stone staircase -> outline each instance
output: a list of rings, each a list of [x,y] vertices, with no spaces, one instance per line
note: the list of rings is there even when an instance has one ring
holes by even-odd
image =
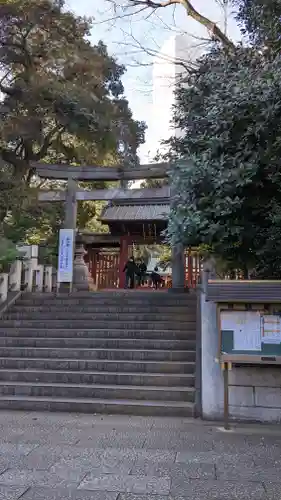
[[[110,292],[78,293],[70,295],[37,294],[25,293],[0,319],[0,409],[67,411],[94,413],[179,416],[192,416],[194,412],[195,388],[196,318],[196,295],[141,291]]]

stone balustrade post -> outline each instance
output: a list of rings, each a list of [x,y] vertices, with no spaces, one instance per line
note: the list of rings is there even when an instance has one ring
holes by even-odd
[[[35,268],[36,278],[36,291],[39,292],[43,292],[44,274],[44,266],[42,265],[37,265],[36,270]]]
[[[2,303],[6,301],[7,300],[8,292],[9,281],[9,277],[8,273],[4,273],[0,274],[0,303]]]
[[[31,292],[33,287],[33,272],[34,270],[32,260],[30,259],[24,263],[24,287],[25,291]]]
[[[53,270],[52,266],[45,266],[44,281],[44,291],[47,293],[52,292],[52,286]]]
[[[22,261],[17,259],[11,266],[11,268],[9,274],[9,282],[8,286],[10,291],[17,292],[21,290],[21,284],[22,268],[23,264]]]

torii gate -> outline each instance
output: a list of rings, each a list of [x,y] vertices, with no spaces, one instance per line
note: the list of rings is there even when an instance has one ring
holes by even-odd
[[[140,165],[135,168],[117,167],[108,166],[104,167],[91,165],[92,166],[73,166],[62,164],[56,165],[35,163],[31,166],[36,169],[37,175],[42,178],[61,180],[67,180],[67,187],[66,191],[40,191],[38,197],[39,201],[65,201],[65,207],[64,228],[76,231],[77,211],[77,200],[99,200],[110,201],[116,199],[120,200],[125,199],[131,196],[135,190],[121,188],[89,191],[77,189],[77,181],[120,181],[124,186],[124,181],[140,180],[145,179],[160,179],[168,177],[168,172],[171,167],[169,163],[160,163]],[[182,243],[172,246],[172,290],[184,290],[185,280],[185,262],[184,247]],[[153,191],[149,189],[146,190],[146,197],[154,200],[158,197],[163,197],[163,190],[160,188]],[[173,197],[170,192],[170,202],[172,208],[173,206]]]

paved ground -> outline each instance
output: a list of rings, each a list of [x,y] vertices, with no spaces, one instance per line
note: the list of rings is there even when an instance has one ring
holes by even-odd
[[[217,427],[189,420],[88,416],[57,414],[14,413],[0,412],[0,500],[118,500],[232,500],[236,499],[281,500],[281,429],[265,427],[239,427],[232,433],[221,432]]]

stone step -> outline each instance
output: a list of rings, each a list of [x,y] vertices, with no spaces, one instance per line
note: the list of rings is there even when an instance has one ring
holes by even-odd
[[[33,347],[66,348],[111,349],[127,349],[170,350],[194,350],[196,345],[194,340],[186,340],[138,339],[98,338],[78,338],[60,337],[56,338],[44,337],[1,337],[0,333],[0,347]]]
[[[23,396],[31,397],[74,398],[122,399],[133,400],[187,401],[194,402],[194,388],[176,387],[159,387],[125,386],[89,384],[68,384],[40,383],[34,382],[30,383],[26,382],[14,382],[6,381],[0,383],[0,395]]]
[[[88,371],[136,373],[142,374],[143,373],[190,374],[194,374],[195,370],[195,363],[186,361],[149,361],[115,360],[73,359],[50,358],[0,357],[0,368],[21,370],[26,369],[68,371]]]
[[[69,348],[29,347],[0,347],[0,357],[48,358],[73,359],[77,359],[82,360],[86,359],[101,360],[117,360],[154,361],[195,361],[195,351],[173,350],[159,350],[153,349],[149,350],[135,349],[107,349]]]
[[[6,328],[14,328],[18,327],[25,328],[54,329],[52,328],[66,329],[70,328],[83,329],[105,329],[144,330],[175,330],[173,329],[182,330],[188,332],[189,328],[194,328],[194,322],[191,323],[187,321],[176,321],[171,319],[170,321],[162,321],[160,317],[158,321],[131,321],[111,320],[110,316],[101,320],[83,320],[83,318],[70,320],[66,319],[52,319],[52,318],[44,320],[36,319],[1,319],[0,326],[1,324],[1,329]]]
[[[163,309],[168,314],[186,314],[186,312],[194,312],[194,304],[186,306],[186,304],[179,306],[175,306],[166,304],[156,305],[152,303],[144,305],[142,303],[134,305],[129,305],[125,302],[111,305],[104,303],[96,304],[91,302],[85,305],[81,304],[75,305],[75,310],[79,314],[84,314],[85,312],[93,314],[99,313],[114,314],[134,314],[136,313],[141,314],[145,313],[152,314],[163,313]],[[25,313],[43,312],[58,313],[64,312],[68,313],[72,313],[74,308],[73,304],[52,302],[53,303],[46,304],[30,305],[26,305],[25,303],[17,302],[10,310],[11,312],[16,313],[24,312]]]
[[[163,310],[162,313],[157,314],[153,312],[137,313],[128,313],[124,312],[118,313],[111,313],[104,311],[93,313],[86,311],[88,310],[80,311],[72,310],[72,312],[62,311],[49,311],[46,307],[45,311],[41,311],[28,312],[11,310],[4,314],[4,320],[22,321],[20,320],[39,321],[50,321],[50,315],[53,321],[57,320],[60,321],[66,320],[69,325],[69,321],[102,321],[105,319],[110,320],[111,323],[119,321],[132,323],[135,322],[149,321],[155,323],[167,321],[175,323],[182,322],[187,323],[191,321],[195,321],[194,312],[183,312],[175,315],[168,313]]]
[[[103,294],[97,293],[78,296],[72,295],[57,295],[59,296],[44,294],[36,294],[32,296],[25,295],[17,301],[17,304],[31,306],[48,304],[75,305],[94,305],[105,304],[114,306],[126,304],[131,306],[138,305],[149,305],[154,304],[160,306],[164,304],[170,307],[191,305],[196,303],[197,296],[187,294],[177,295],[172,293],[166,294],[148,293],[139,294],[135,293],[125,294],[120,293],[115,296],[109,293]]]
[[[118,372],[97,372],[84,371],[40,370],[30,369],[18,370],[0,369],[0,381],[23,382],[21,381],[29,382],[79,384],[98,384],[121,385],[132,385],[145,387],[148,386],[164,386],[169,387],[173,386],[182,387],[194,387],[195,383],[195,379],[194,374],[152,373],[138,373],[130,372],[126,373]]]
[[[9,337],[14,337],[51,338],[49,339],[56,338],[99,339],[127,339],[134,342],[135,339],[168,340],[186,340],[195,342],[196,334],[196,326],[195,324],[186,331],[173,329],[174,330],[154,330],[120,329],[91,329],[84,329],[70,328],[66,329],[46,328],[30,328],[12,327],[0,328],[0,338]]]
[[[94,399],[80,399],[40,397],[12,396],[0,396],[0,409],[28,411],[42,411],[65,412],[86,413],[95,414],[93,413],[114,414],[127,415],[150,416],[183,417],[194,417],[194,404],[189,402],[157,401],[116,400]]]
[[[59,295],[51,294],[25,293],[6,313],[0,324],[0,409],[65,411],[137,415],[193,416],[195,395],[196,324],[197,294],[180,294],[149,291],[127,291],[112,292],[87,292]]]
[[[124,309],[132,309],[132,313],[139,308],[142,310],[152,310],[156,308],[160,310],[166,309],[173,312],[181,310],[187,310],[192,308],[196,308],[196,301],[185,301],[181,303],[172,303],[174,302],[164,300],[155,302],[151,300],[147,301],[135,301],[125,299],[121,300],[104,300],[104,299],[96,301],[88,300],[62,300],[58,299],[48,300],[31,300],[17,301],[14,307],[25,308],[35,308],[39,307],[51,309],[60,309],[73,310],[73,308],[80,310],[95,310],[100,308],[109,310],[109,308],[113,310]]]
[[[42,299],[55,298],[60,298],[61,300],[72,299],[84,299],[89,300],[99,298],[110,298],[117,300],[126,297],[126,299],[143,300],[149,299],[156,300],[162,300],[163,298],[169,300],[190,300],[195,298],[197,294],[195,290],[191,290],[185,293],[165,290],[156,292],[154,289],[149,289],[136,289],[132,290],[128,289],[104,290],[92,291],[80,291],[68,293],[68,292],[59,293],[55,292],[25,292],[21,298],[29,299],[32,298]]]

